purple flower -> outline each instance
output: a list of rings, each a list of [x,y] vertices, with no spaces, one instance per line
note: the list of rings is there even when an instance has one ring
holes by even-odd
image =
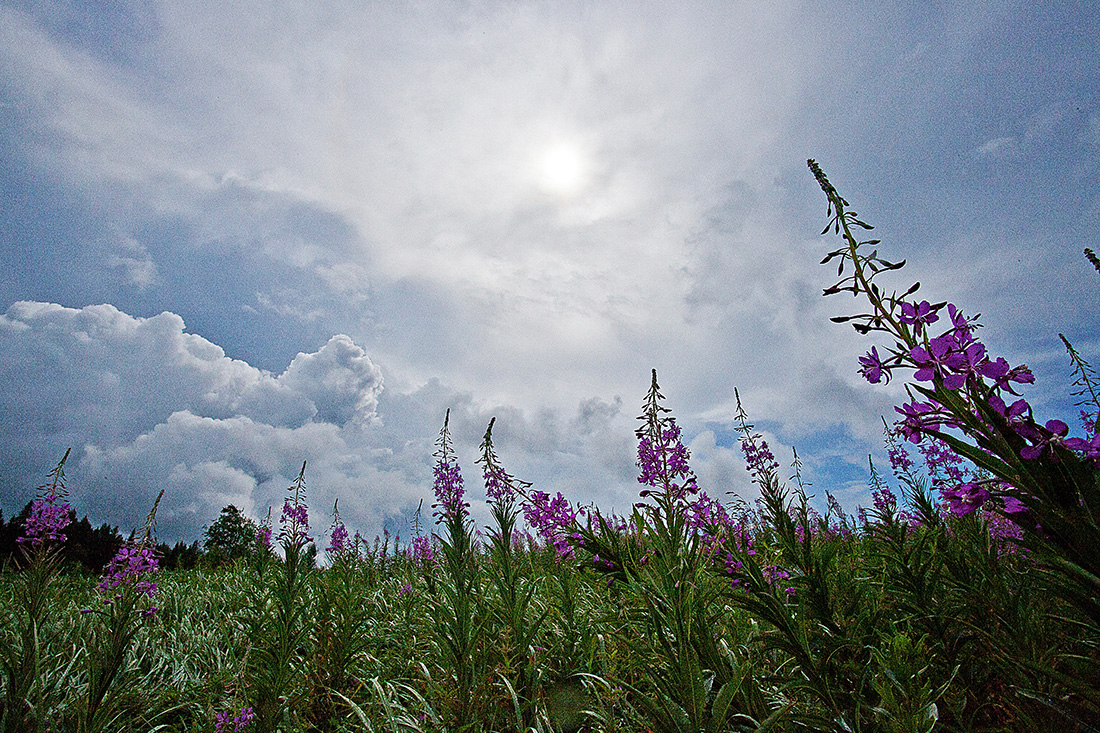
[[[1011,367],[1005,359],[1000,357],[995,361],[986,360],[982,365],[980,370],[983,376],[994,380],[993,390],[1006,391],[1014,395],[1019,396],[1011,387],[1009,383],[1029,384],[1034,383],[1034,376],[1026,365]]]
[[[898,429],[906,439],[915,444],[920,443],[924,432],[934,428],[935,423],[931,421],[926,421],[925,416],[936,411],[934,404],[913,401],[900,407],[894,407],[896,411],[905,417],[898,425]]]
[[[705,491],[699,493],[693,502],[688,505],[688,526],[692,531],[705,530],[715,527],[727,527],[730,521],[725,509],[720,500],[710,498]]]
[[[646,433],[640,432],[637,453],[637,464],[641,470],[637,482],[653,487],[669,491],[675,501],[683,501],[687,496],[695,494],[698,490],[695,477],[691,471],[688,461],[690,453],[680,440],[681,430],[673,418],[668,418],[663,425],[658,421],[659,440],[656,444]],[[639,494],[645,498],[655,493],[649,490],[644,490]]]
[[[1024,416],[1031,414],[1031,409],[1026,400],[1022,399],[1017,400],[1010,406],[1006,406],[1005,402],[999,395],[993,394],[989,400],[990,407],[1003,417],[1011,424],[1022,424],[1024,421]]]
[[[437,560],[436,553],[429,538],[425,536],[417,536],[412,543],[412,556],[414,564],[420,572],[424,573],[428,572],[437,565]]]
[[[876,347],[872,346],[871,350],[864,357],[859,357],[859,361],[861,365],[860,373],[869,383],[876,384],[880,382],[884,376],[885,378],[884,385],[889,383],[891,376],[890,370],[885,365],[878,353]]]
[[[953,304],[948,304],[947,307],[950,319],[952,321],[953,331],[959,343],[964,345],[972,340],[972,333],[974,326],[972,322],[964,317],[962,311]]]
[[[946,389],[957,390],[966,384],[966,375],[953,372],[966,364],[966,358],[955,349],[957,345],[952,335],[948,334],[930,340],[927,349],[921,346],[915,346],[910,351],[910,355],[919,367],[914,374],[916,381],[932,381],[937,376],[941,378]]]
[[[16,540],[20,543],[26,543],[36,550],[45,545],[56,542],[64,542],[67,536],[62,532],[70,524],[71,508],[67,502],[57,504],[58,497],[52,493],[33,502],[31,512],[26,522],[24,534]]]
[[[262,551],[272,550],[272,527],[266,524],[261,524],[257,531],[256,543],[258,548]]]
[[[927,301],[923,301],[915,305],[905,301],[901,305],[901,312],[899,319],[902,323],[914,326],[914,333],[919,337],[926,325],[936,322],[938,320],[938,316]]]
[[[1039,426],[1025,423],[1017,427],[1017,432],[1022,436],[1031,441],[1033,445],[1024,447],[1020,451],[1021,457],[1031,460],[1046,456],[1057,461],[1053,446],[1063,444],[1063,439],[1068,432],[1068,426],[1060,420],[1051,420],[1046,423],[1045,430]]]
[[[326,549],[330,554],[340,557],[348,553],[350,549],[349,539],[349,535],[345,526],[342,522],[336,521],[330,533],[330,544]]]
[[[450,522],[465,515],[470,505],[463,501],[464,491],[463,480],[457,463],[452,464],[446,461],[440,460],[434,468],[435,481],[433,489],[438,501],[432,508],[443,509],[434,513],[438,516],[437,523]]]
[[[1095,414],[1085,410],[1080,410],[1080,418],[1084,431],[1090,436],[1095,436],[1100,430],[1100,411]]]
[[[1065,440],[1065,446],[1070,449],[1075,451],[1082,452],[1084,458],[1094,461],[1100,461],[1100,433],[1092,435],[1091,439],[1087,440],[1082,438],[1069,438]]]
[[[487,495],[491,501],[500,502],[504,502],[511,498],[513,493],[510,483],[511,476],[502,471],[494,471],[486,468],[483,473],[483,477],[485,482]]]
[[[893,472],[898,476],[906,474],[912,469],[914,464],[904,447],[894,438],[888,442],[888,456]]]
[[[1002,498],[1003,504],[1003,511],[1007,514],[1015,515],[1027,513],[1029,510],[1026,505],[1021,502],[1017,497],[1007,495]]]
[[[896,496],[889,487],[884,484],[880,484],[878,488],[872,490],[873,502],[876,510],[883,515],[892,514],[896,508],[897,502]]]
[[[767,475],[772,474],[780,467],[765,441],[760,434],[743,435],[741,442],[741,449],[745,456],[748,469],[758,480],[762,480]]]
[[[303,546],[313,541],[312,537],[308,534],[309,528],[308,509],[304,503],[293,502],[289,499],[285,501],[280,521],[280,527],[279,540],[284,545],[291,544]]]
[[[246,708],[242,708],[236,716],[230,718],[231,712],[216,713],[215,717],[215,733],[239,733],[255,718],[252,706]],[[229,726],[231,722],[233,726],[231,730]]]
[[[462,522],[467,515],[469,504],[463,501],[464,491],[463,481],[457,461],[453,459],[453,449],[449,433],[449,408],[445,416],[444,425],[437,440],[438,449],[435,454],[437,462],[433,470],[434,478],[433,490],[438,501],[433,506],[433,516],[437,517],[436,524]]]
[[[100,593],[105,596],[101,599],[104,605],[110,605],[121,596],[121,588],[132,588],[139,594],[152,599],[159,585],[148,577],[159,572],[159,562],[154,550],[142,544],[125,543],[119,550],[107,567],[97,586]],[[152,616],[158,608],[150,606],[141,612],[146,617]]]
[[[583,509],[574,510],[561,493],[552,500],[546,492],[533,491],[530,500],[523,503],[523,510],[526,522],[539,536],[554,546],[559,560],[571,557],[573,553],[572,540],[577,539],[577,534],[574,530],[578,515],[584,515]]]
[[[990,492],[983,484],[976,482],[965,482],[951,489],[941,489],[941,496],[948,502],[950,511],[957,516],[962,516],[970,513],[981,507],[991,496]]]

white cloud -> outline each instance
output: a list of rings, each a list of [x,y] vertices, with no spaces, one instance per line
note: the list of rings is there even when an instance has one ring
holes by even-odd
[[[382,372],[372,362],[363,349],[354,343],[348,336],[340,334],[332,337],[318,352],[310,354],[299,353],[277,381],[312,401],[316,407],[318,419],[341,425],[356,419],[369,419],[376,412],[378,396],[382,389]]]
[[[194,528],[227,502],[252,510],[275,503],[301,461],[316,455],[327,492],[353,488],[358,495],[367,476],[390,488],[384,498],[348,500],[373,521],[398,510],[417,493],[403,473],[398,480],[370,469],[364,427],[374,419],[383,382],[379,368],[347,336],[335,336],[315,354],[301,354],[278,377],[226,356],[220,347],[185,330],[181,317],[167,312],[151,318],[134,318],[108,305],[71,309],[52,304],[19,302],[0,318],[0,402],[3,406],[5,452],[39,466],[72,445],[81,453],[80,466],[93,494],[83,500],[90,513],[108,495],[107,505],[124,504],[126,520],[134,520],[159,485],[170,490],[163,505],[164,518],[178,518],[177,529]]]
[[[144,245],[131,237],[124,237],[120,243],[120,253],[113,253],[108,256],[107,265],[112,268],[122,268],[126,274],[127,281],[142,291],[156,283],[158,279],[158,270],[156,264],[150,257]]]
[[[538,490],[565,493],[571,500],[626,512],[636,496],[632,424],[619,399],[588,398],[578,404],[572,418],[547,409],[530,413],[508,405],[480,403],[435,381],[399,394],[383,389],[381,369],[347,336],[337,335],[313,354],[299,354],[278,377],[226,356],[219,346],[185,330],[181,317],[171,313],[136,319],[108,305],[72,309],[48,303],[19,302],[0,318],[0,407],[6,416],[0,440],[9,474],[1,497],[6,505],[28,499],[26,488],[53,462],[69,446],[76,448],[68,473],[77,510],[130,528],[141,523],[159,488],[166,491],[159,513],[162,537],[191,540],[230,502],[255,516],[280,507],[287,487],[305,460],[315,535],[326,529],[329,509],[338,498],[345,521],[368,534],[377,533],[385,520],[406,516],[421,501],[432,504],[430,467],[433,444],[447,408],[476,522],[489,522],[477,465],[478,447],[490,418],[497,417],[494,437],[498,454],[515,476],[536,481]]]
[[[1004,136],[988,140],[977,149],[978,155],[987,156],[999,159],[1009,159],[1019,157],[1021,153],[1021,147],[1019,142],[1015,136]]]

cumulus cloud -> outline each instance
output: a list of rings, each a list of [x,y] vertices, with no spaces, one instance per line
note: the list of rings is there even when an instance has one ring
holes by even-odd
[[[374,415],[377,408],[377,399],[382,390],[382,372],[372,362],[363,349],[354,343],[349,336],[340,334],[335,336],[317,352],[310,354],[300,353],[277,379],[278,383],[311,400],[315,406],[318,419],[337,424],[345,424],[356,418],[363,419]]]
[[[405,519],[420,502],[431,505],[431,456],[444,413],[451,409],[451,430],[465,475],[476,522],[490,521],[477,465],[478,447],[490,418],[496,417],[495,444],[510,473],[536,481],[540,490],[565,493],[572,500],[626,513],[636,495],[632,419],[622,410],[623,398],[586,397],[571,414],[544,409],[530,412],[503,403],[483,402],[434,380],[400,393],[383,388],[382,370],[349,336],[337,335],[315,352],[299,354],[278,376],[226,356],[220,346],[186,330],[182,318],[168,312],[149,318],[132,317],[107,304],[76,309],[48,303],[18,302],[0,317],[0,406],[7,417],[0,434],[4,471],[1,499],[8,508],[30,499],[29,489],[68,446],[76,449],[68,467],[76,506],[93,517],[130,527],[139,525],[160,488],[166,489],[158,520],[165,539],[193,539],[230,502],[256,517],[280,508],[288,484],[306,461],[308,495],[315,532],[323,534],[336,499],[348,524],[369,534]]]
[[[363,427],[375,418],[382,381],[381,371],[349,337],[338,334],[314,354],[299,354],[282,374],[275,375],[230,358],[214,343],[185,331],[182,318],[168,312],[149,318],[135,318],[107,304],[76,309],[46,303],[18,302],[0,317],[0,401],[5,416],[3,444],[12,478],[27,479],[24,471],[47,464],[71,445],[78,448],[80,467],[96,489],[97,510],[123,507],[122,517],[135,518],[158,484],[171,490],[163,505],[164,516],[188,515],[191,527],[228,502],[247,509],[260,508],[260,498],[274,503],[301,461],[316,456],[329,486],[344,486],[362,476],[370,451],[364,444]],[[387,508],[398,512],[402,496],[410,501],[412,490],[403,476]],[[364,455],[345,446],[351,439]],[[334,468],[350,462],[349,473]],[[6,492],[24,488],[9,482]]]

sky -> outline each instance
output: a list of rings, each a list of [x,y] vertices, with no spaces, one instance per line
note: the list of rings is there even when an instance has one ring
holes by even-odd
[[[816,502],[829,490],[850,511],[868,504],[868,459],[886,468],[882,422],[904,398],[904,382],[871,386],[859,376],[857,356],[884,342],[828,320],[862,308],[848,295],[821,297],[837,272],[818,263],[839,241],[823,235],[827,202],[805,164],[812,157],[880,239],[880,255],[908,262],[889,287],[922,282],[921,295],[980,315],[989,352],[1032,367],[1037,381],[1025,393],[1040,419],[1074,419],[1071,365],[1058,333],[1100,365],[1100,279],[1081,253],[1100,246],[1100,8],[1094,3],[627,2],[84,2],[0,2],[0,508],[17,514],[68,448],[67,483],[77,514],[129,530],[141,525],[160,489],[159,538],[191,542],[231,503],[258,519],[278,510],[304,461],[314,534],[324,537],[335,501],[347,526],[370,539],[385,527],[407,538],[418,506],[431,528],[433,451],[446,411],[475,521],[488,522],[477,449],[492,416],[494,445],[506,470],[540,490],[622,514],[638,499],[635,431],[653,368],[689,449],[700,486],[712,496],[756,497],[737,445],[735,393],[787,473],[796,448]]]

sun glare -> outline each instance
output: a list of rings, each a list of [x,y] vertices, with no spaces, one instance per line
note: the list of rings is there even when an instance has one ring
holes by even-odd
[[[548,192],[560,195],[570,195],[578,192],[583,185],[585,175],[584,162],[579,152],[574,148],[565,144],[558,144],[544,151],[539,160],[539,177],[540,185]]]

